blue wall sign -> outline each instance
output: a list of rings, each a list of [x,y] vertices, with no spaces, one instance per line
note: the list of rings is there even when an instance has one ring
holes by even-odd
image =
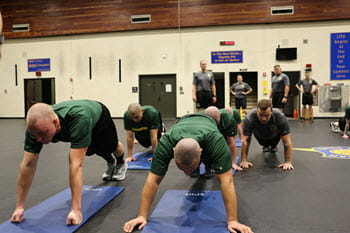
[[[213,51],[215,52],[211,52],[211,63],[242,63],[243,61],[243,51]]]
[[[331,80],[346,80],[350,79],[350,33],[331,33]]]
[[[45,58],[41,59],[28,59],[28,72],[48,71],[50,71],[50,58]]]

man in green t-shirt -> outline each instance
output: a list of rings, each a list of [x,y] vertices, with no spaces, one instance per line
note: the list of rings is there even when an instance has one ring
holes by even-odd
[[[137,103],[133,103],[128,106],[128,110],[124,114],[124,127],[126,131],[127,151],[127,156],[126,160],[127,162],[135,160],[133,156],[133,147],[135,138],[142,146],[147,148],[152,145],[152,151],[154,151],[162,132],[162,123],[161,114],[152,106],[142,106]]]
[[[124,151],[123,145],[118,141],[117,132],[109,111],[106,106],[95,101],[87,100],[74,100],[59,103],[51,106],[43,103],[38,103],[32,106],[28,111],[26,121],[27,127],[23,158],[20,167],[18,179],[16,208],[11,218],[11,222],[23,222],[24,216],[25,200],[29,191],[35,173],[40,152],[44,144],[61,141],[71,143],[69,154],[69,175],[72,198],[71,210],[67,217],[66,222],[67,225],[77,225],[81,223],[83,219],[81,211],[82,177],[82,166],[85,155],[89,155],[96,154],[102,157],[107,161],[108,169],[103,175],[104,180],[124,180],[127,166],[123,159]]]
[[[235,119],[232,110],[230,113],[228,110],[224,109],[219,109],[215,106],[211,106],[206,109],[204,113],[209,116],[213,118],[217,122],[219,130],[225,138],[229,147],[231,152],[232,164],[232,168],[236,170],[243,170],[242,168],[235,163],[236,152],[236,148],[235,137],[237,133],[237,128]]]
[[[168,169],[169,164],[173,158],[178,168],[186,174],[192,173],[198,166],[200,162],[210,162],[212,167],[215,171],[217,177],[220,182],[221,191],[226,209],[227,221],[227,227],[230,232],[237,230],[248,233],[253,233],[249,227],[239,223],[237,219],[237,203],[231,168],[231,158],[229,149],[224,138],[218,129],[215,120],[208,116],[199,114],[184,116],[161,137],[154,153],[151,168],[141,194],[141,201],[137,217],[125,223],[123,228],[125,232],[132,232],[135,226],[139,225],[138,230],[140,230],[147,224],[147,220],[150,208],[159,186]]]

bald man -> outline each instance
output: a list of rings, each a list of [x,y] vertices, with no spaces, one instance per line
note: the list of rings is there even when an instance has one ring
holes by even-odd
[[[210,162],[220,183],[221,191],[226,208],[227,222],[227,227],[230,232],[236,232],[236,230],[246,233],[252,232],[249,227],[239,223],[237,219],[237,205],[236,196],[231,169],[231,158],[229,149],[223,136],[218,130],[215,120],[207,115],[188,115],[183,117],[164,134],[161,138],[154,153],[151,168],[141,194],[141,201],[137,217],[125,223],[124,228],[124,232],[132,232],[137,225],[140,231],[147,223],[150,208],[159,186],[168,169],[169,164],[173,158],[178,168],[186,174],[192,173],[198,166],[200,162]]]
[[[204,112],[205,114],[214,118],[218,125],[219,130],[225,138],[229,147],[231,152],[232,164],[232,168],[236,170],[243,170],[240,166],[235,163],[236,151],[235,137],[237,134],[237,128],[236,121],[234,117],[232,109],[230,110],[232,111],[225,109],[218,109],[218,108],[214,106],[209,106]]]
[[[136,138],[141,145],[146,148],[152,146],[152,152],[154,151],[157,145],[158,141],[161,136],[162,130],[162,122],[161,115],[155,107],[147,105],[143,106],[137,103],[133,103],[128,106],[128,110],[124,114],[124,127],[126,131],[127,152],[127,156],[126,160],[127,162],[135,160],[133,156],[134,139]]]
[[[96,101],[84,100],[74,100],[59,103],[51,106],[43,103],[38,103],[34,105],[28,110],[26,122],[27,126],[23,158],[20,167],[17,185],[17,197],[16,208],[10,221],[18,223],[23,221],[24,215],[25,201],[35,174],[40,152],[43,145],[52,142],[62,141],[71,143],[69,154],[69,178],[72,197],[71,210],[67,217],[66,222],[67,225],[77,225],[81,223],[83,219],[81,211],[82,177],[82,166],[85,155],[97,154],[105,159],[108,167],[106,172],[102,176],[103,180],[124,180],[127,166],[123,159],[124,151],[123,146],[118,140],[117,132],[109,111],[106,106]]]

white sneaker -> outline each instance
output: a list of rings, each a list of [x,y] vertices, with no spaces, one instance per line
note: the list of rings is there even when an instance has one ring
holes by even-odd
[[[123,163],[125,164],[118,164],[117,163],[116,168],[113,174],[113,180],[115,180],[120,181],[125,179],[126,177],[126,173],[128,166],[126,162]]]

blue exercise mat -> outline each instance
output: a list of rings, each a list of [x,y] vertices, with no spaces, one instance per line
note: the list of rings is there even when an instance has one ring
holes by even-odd
[[[226,233],[228,232],[226,224],[226,213],[222,197],[220,191],[196,191],[174,190],[167,190],[159,202],[148,220],[148,224],[143,228],[142,233],[162,233],[166,232],[187,233]]]
[[[203,175],[205,174],[205,166],[202,162],[200,165],[200,174]],[[240,162],[240,157],[236,156],[235,159],[237,166]],[[236,172],[236,170],[232,168],[232,174],[233,176]]]
[[[62,191],[49,198],[35,206],[25,211],[24,216],[25,218],[23,222],[18,224],[8,221],[0,224],[0,233],[71,233],[75,231],[99,210],[124,190],[124,187],[96,186],[83,186],[82,201],[83,222],[79,225],[72,226],[68,226],[65,224],[67,215],[70,211],[71,205],[71,193],[69,188]]]
[[[139,152],[141,153],[136,153],[132,156],[137,160],[128,162],[128,169],[133,170],[149,170],[151,165],[151,161],[148,161],[148,159],[152,158],[153,154],[148,152]]]
[[[237,147],[241,147],[242,145],[242,143],[239,137],[236,137],[235,140],[235,146]]]

